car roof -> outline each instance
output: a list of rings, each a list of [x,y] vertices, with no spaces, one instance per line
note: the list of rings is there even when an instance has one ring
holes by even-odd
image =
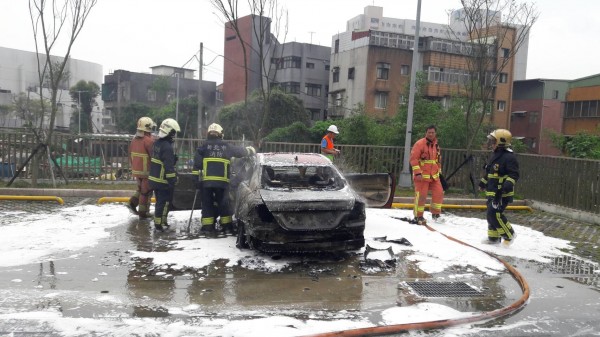
[[[257,154],[261,165],[274,166],[331,166],[332,164],[330,160],[321,154],[313,153],[308,153],[276,152],[274,153],[261,153]]]

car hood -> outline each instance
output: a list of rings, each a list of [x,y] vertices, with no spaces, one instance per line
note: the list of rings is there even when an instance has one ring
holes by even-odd
[[[278,189],[261,189],[260,193],[263,200],[268,209],[272,212],[287,211],[327,210],[351,210],[355,203],[356,197],[352,190],[346,187],[340,190],[300,190]]]

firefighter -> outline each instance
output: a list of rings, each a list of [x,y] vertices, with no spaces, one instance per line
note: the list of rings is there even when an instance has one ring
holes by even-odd
[[[333,141],[339,133],[338,128],[334,125],[330,125],[327,130],[326,135],[322,138],[321,145],[321,154],[325,155],[328,158],[333,162],[335,156],[341,153],[339,149],[334,148],[334,143]]]
[[[152,133],[157,125],[148,117],[142,117],[138,120],[136,133],[129,146],[129,155],[130,165],[132,172],[132,176],[137,180],[137,190],[129,200],[128,206],[133,213],[139,216],[140,219],[146,219],[151,217],[149,212],[152,194],[148,180],[150,161],[154,141]]]
[[[426,135],[415,143],[411,151],[410,158],[410,163],[412,170],[415,192],[414,211],[414,218],[413,222],[422,225],[426,225],[426,221],[423,216],[425,204],[429,190],[432,191],[430,210],[432,214],[432,219],[437,222],[443,222],[443,218],[440,217],[444,194],[440,178],[442,170],[440,149],[436,135],[436,128],[433,124],[426,128]]]
[[[504,215],[504,211],[508,205],[513,201],[515,183],[520,177],[518,161],[511,147],[512,135],[507,129],[498,129],[488,134],[488,145],[493,151],[487,163],[484,167],[485,171],[485,175],[481,178],[479,185],[480,190],[485,192],[487,199],[487,209],[488,237],[483,243],[499,244],[502,240],[504,245],[508,246],[514,242],[516,234],[510,223]]]
[[[207,236],[212,237],[216,235],[215,223],[218,216],[220,217],[220,223],[222,231],[226,233],[234,234],[234,230],[232,220],[232,211],[230,208],[230,201],[226,191],[230,182],[231,158],[235,157],[237,158],[254,155],[256,152],[252,146],[245,147],[234,146],[223,141],[223,129],[219,124],[213,123],[208,127],[207,134],[207,140],[196,150],[192,174],[198,176],[197,187],[200,191],[202,205],[201,226],[201,232]]]
[[[173,145],[174,138],[177,132],[181,132],[178,124],[174,119],[168,118],[163,121],[159,127],[158,140],[155,141],[152,152],[149,177],[150,185],[154,192],[156,198],[154,222],[155,229],[159,231],[163,231],[164,227],[168,227],[167,217],[172,203],[175,186],[177,179],[175,168],[177,157],[174,152]]]

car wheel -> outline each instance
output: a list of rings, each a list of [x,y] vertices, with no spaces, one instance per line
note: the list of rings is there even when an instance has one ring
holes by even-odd
[[[247,236],[246,236],[244,223],[239,220],[237,222],[237,232],[236,247],[239,249],[249,248],[249,246],[246,240],[247,240]]]

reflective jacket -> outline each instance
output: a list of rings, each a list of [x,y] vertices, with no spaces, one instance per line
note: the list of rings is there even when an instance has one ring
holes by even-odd
[[[154,142],[151,158],[149,177],[149,181],[151,189],[166,189],[170,187],[173,188],[177,180],[176,170],[175,172],[176,156],[172,147],[173,140],[170,136],[164,138],[160,138]]]
[[[130,165],[132,172],[133,177],[140,178],[147,178],[149,174],[150,161],[154,140],[151,134],[145,133],[143,137],[134,136],[130,144],[129,149]]]
[[[321,148],[331,149],[335,148],[334,147],[333,139],[330,137],[329,133],[322,138],[321,144]],[[334,160],[334,155],[332,154],[326,153],[322,151],[321,153],[332,161]]]
[[[250,153],[246,148],[229,144],[220,139],[207,139],[196,151],[194,159],[194,164],[192,174],[197,176],[204,187],[225,188],[229,185],[230,179],[230,166],[232,157],[244,157],[249,155]]]
[[[410,164],[412,169],[413,177],[418,174],[421,174],[423,179],[427,181],[433,180],[437,180],[442,171],[440,149],[436,138],[432,141],[430,141],[426,138],[420,138],[414,145],[411,151],[410,160]]]
[[[514,187],[520,176],[519,169],[519,165],[516,157],[511,148],[497,147],[484,167],[485,175],[480,179],[479,187],[485,189],[487,198],[494,198],[497,192],[502,193],[502,200],[504,203],[513,201],[514,191]]]

